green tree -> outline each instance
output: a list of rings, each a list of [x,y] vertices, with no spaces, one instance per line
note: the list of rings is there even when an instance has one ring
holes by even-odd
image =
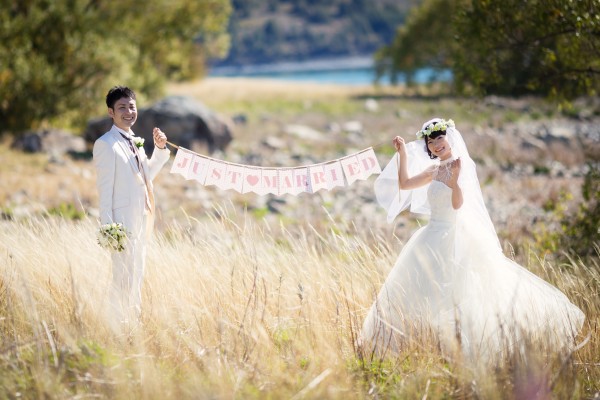
[[[377,59],[380,71],[384,74],[410,73],[416,69],[428,66],[437,67],[446,67],[453,72],[455,88],[463,93],[472,89],[481,94],[499,94],[510,95],[533,94],[564,98],[572,98],[582,95],[596,95],[600,87],[600,0],[595,0],[428,0],[410,15],[405,27],[399,30],[394,43],[380,51]]]
[[[399,28],[393,42],[388,46],[382,48],[375,54],[375,63],[378,76],[388,75],[394,83],[398,81],[398,76],[402,75],[409,86],[414,83],[414,75],[418,70],[426,67],[436,69],[447,69],[452,67],[452,56],[456,51],[456,42],[454,38],[454,30],[450,16],[454,14],[456,7],[456,0],[425,0],[421,6],[413,9],[409,14],[405,25]]]
[[[149,0],[144,2],[128,1],[109,2],[98,0],[0,0],[0,131],[20,132],[60,118],[65,122],[82,121],[97,109],[108,88],[116,84],[126,84],[135,88],[141,96],[154,97],[160,93],[166,79],[188,79],[203,73],[204,60],[209,57],[223,56],[229,45],[226,30],[230,9],[228,0],[187,1],[183,0]]]
[[[595,95],[600,87],[600,1],[596,0],[512,0],[494,1],[474,0],[458,14],[455,23],[460,50],[455,65],[456,77],[460,85],[472,84],[483,93],[512,94],[520,95],[529,93],[570,98],[582,95]]]

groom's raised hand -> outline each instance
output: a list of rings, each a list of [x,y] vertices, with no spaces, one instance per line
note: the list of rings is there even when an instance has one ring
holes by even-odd
[[[153,130],[153,137],[155,146],[161,149],[165,149],[166,148],[167,140],[167,135],[158,128],[156,126]]]

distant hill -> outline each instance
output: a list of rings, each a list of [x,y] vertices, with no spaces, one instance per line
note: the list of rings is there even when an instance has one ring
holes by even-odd
[[[213,63],[214,66],[235,66],[343,57],[369,56],[381,46],[389,43],[394,37],[397,27],[403,24],[408,10],[420,0],[232,0],[233,11],[229,27],[231,38],[231,49],[226,59]]]

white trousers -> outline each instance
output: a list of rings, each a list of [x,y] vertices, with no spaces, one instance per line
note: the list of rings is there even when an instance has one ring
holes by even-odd
[[[110,291],[110,311],[115,322],[120,323],[133,322],[138,320],[141,315],[141,292],[145,268],[146,248],[147,243],[146,226],[148,223],[148,215],[144,215],[141,228],[138,232],[132,233],[124,250],[120,252],[116,252],[112,254],[112,281]]]

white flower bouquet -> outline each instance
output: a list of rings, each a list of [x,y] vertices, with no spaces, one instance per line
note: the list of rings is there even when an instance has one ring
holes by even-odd
[[[100,246],[109,250],[119,252],[124,250],[127,238],[127,232],[123,224],[119,223],[108,223],[100,226],[97,236],[98,242]]]

